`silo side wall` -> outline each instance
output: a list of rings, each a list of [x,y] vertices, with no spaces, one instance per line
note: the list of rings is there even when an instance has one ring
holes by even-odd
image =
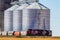
[[[22,29],[22,10],[15,10],[13,14],[13,31],[21,31]]]
[[[13,29],[13,20],[12,22],[13,18],[13,11],[5,11],[4,14],[4,31],[12,31]]]
[[[43,29],[48,30],[50,30],[50,10],[48,9],[43,9],[41,10],[40,11],[40,27],[43,27]]]
[[[35,9],[26,9],[24,10],[23,11],[23,25],[22,23],[23,27],[24,32],[25,31],[29,29],[34,29],[34,26],[36,19],[38,13],[36,12],[39,10]]]
[[[27,10],[23,10],[23,30],[34,29],[46,30],[50,30],[50,10],[48,9],[25,9]]]

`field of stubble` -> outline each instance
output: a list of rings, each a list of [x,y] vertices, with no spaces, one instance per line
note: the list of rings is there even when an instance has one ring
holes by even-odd
[[[21,37],[0,37],[0,40],[60,40],[60,37],[34,37],[36,38],[32,37],[23,37],[25,38]]]

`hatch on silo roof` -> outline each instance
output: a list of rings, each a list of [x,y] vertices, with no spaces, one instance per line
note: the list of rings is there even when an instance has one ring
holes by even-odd
[[[48,9],[48,8],[41,4],[37,2],[35,2],[33,3],[27,7],[25,8],[28,9]]]

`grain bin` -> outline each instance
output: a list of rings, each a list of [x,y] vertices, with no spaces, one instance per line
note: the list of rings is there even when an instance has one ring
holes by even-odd
[[[46,18],[46,16],[49,17],[49,12],[48,11],[50,10],[46,7],[45,6],[37,2],[33,2],[31,5],[25,8],[23,11],[23,19],[22,20],[23,20],[23,24],[22,25],[23,28],[22,29],[23,31],[27,31],[28,29],[40,29],[40,30],[50,30],[50,26],[49,25],[50,25],[50,21],[49,21],[49,18]],[[48,20],[48,23],[47,23],[47,20]],[[46,14],[48,14],[48,16]],[[46,10],[44,11],[44,10]],[[46,20],[46,19],[48,19]],[[47,10],[48,10],[48,11]],[[46,11],[46,12],[45,11]],[[46,24],[47,23],[47,24]]]
[[[24,8],[28,6],[28,4],[26,3],[24,4],[23,4],[13,12],[13,31],[22,31],[22,13],[23,15],[22,11]]]
[[[20,6],[17,5],[16,5],[12,6],[12,7],[7,9],[7,10],[4,11],[4,31],[13,31],[13,11]]]

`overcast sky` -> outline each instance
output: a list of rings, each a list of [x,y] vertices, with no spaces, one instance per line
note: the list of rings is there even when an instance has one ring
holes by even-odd
[[[54,37],[55,36],[60,36],[60,0],[40,0],[39,2],[48,7],[49,9],[50,7],[50,15],[51,16],[50,19],[51,17],[50,21],[51,19],[50,23],[51,29]]]

